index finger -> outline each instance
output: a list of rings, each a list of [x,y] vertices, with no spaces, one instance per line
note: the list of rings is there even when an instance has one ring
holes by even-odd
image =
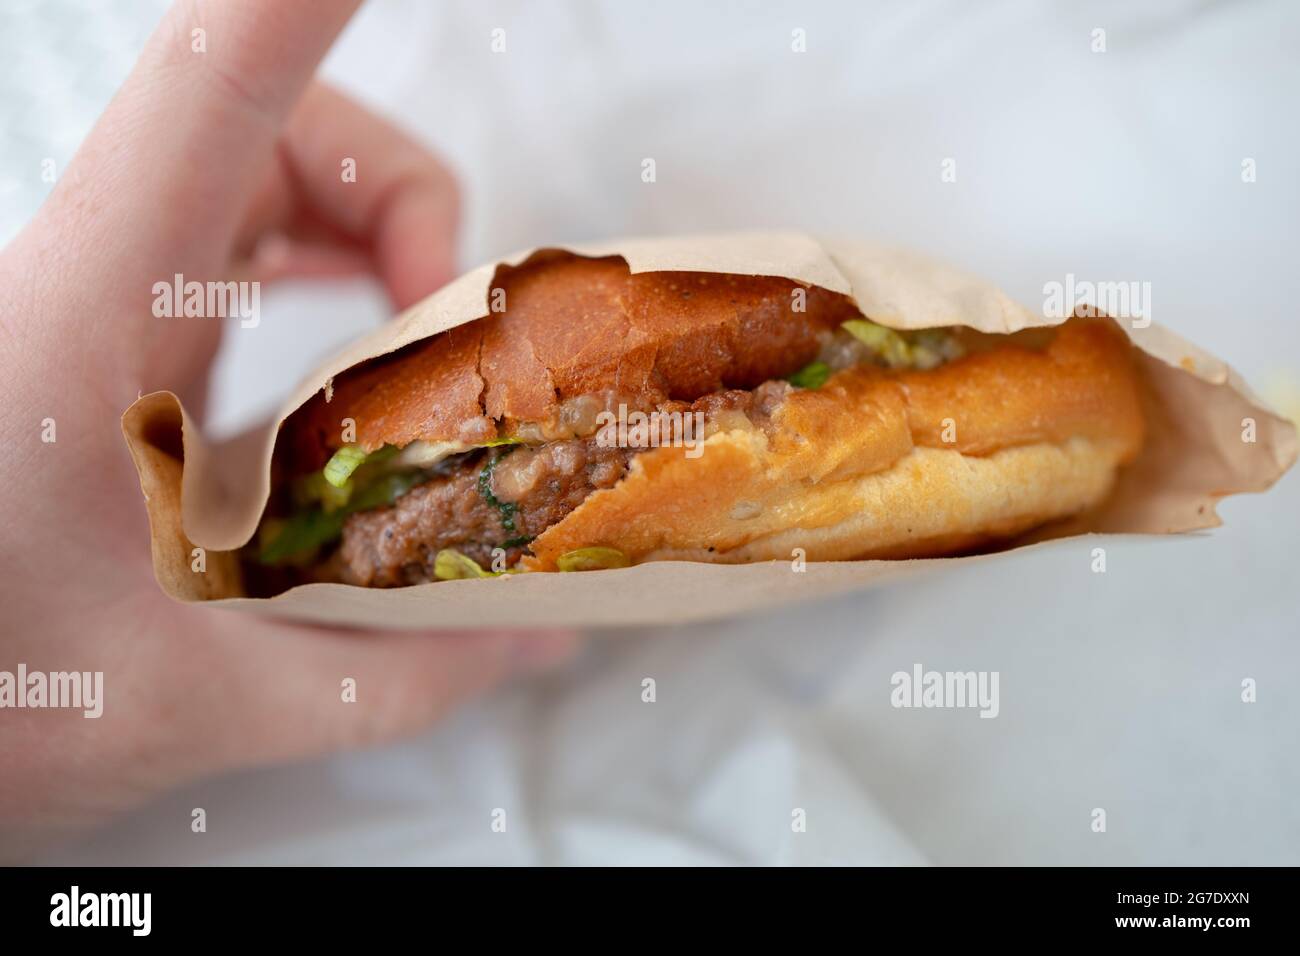
[[[236,245],[249,246],[256,237],[291,213],[291,195],[301,208],[371,252],[374,267],[399,309],[418,301],[454,277],[459,195],[455,178],[443,162],[411,136],[341,92],[316,81],[307,88],[287,122],[273,173],[263,184]],[[341,175],[341,164],[351,163],[351,175]]]

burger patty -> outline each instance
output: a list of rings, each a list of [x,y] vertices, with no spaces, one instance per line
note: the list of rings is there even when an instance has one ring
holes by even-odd
[[[391,587],[434,581],[434,562],[440,549],[454,548],[486,568],[492,567],[494,549],[504,548],[507,567],[513,565],[524,552],[527,542],[564,518],[596,490],[613,486],[625,475],[631,458],[643,449],[604,446],[593,436],[551,442],[537,447],[515,446],[469,453],[444,466],[436,477],[410,490],[389,507],[353,514],[344,525],[342,542],[332,564],[335,572],[347,583],[371,587]],[[729,390],[707,395],[693,403],[667,402],[659,410],[703,414],[706,424],[724,413],[741,413],[755,425],[767,428],[772,413],[790,389],[786,383],[774,380],[751,391]]]
[[[492,567],[494,549],[505,549],[507,566],[516,563],[527,542],[575,509],[594,490],[612,486],[626,473],[627,463],[637,449],[605,448],[591,438],[554,442],[537,448],[467,455],[452,470],[412,489],[387,508],[355,514],[345,523],[339,555],[341,575],[349,583],[372,587],[392,587],[434,581],[434,563],[439,550],[453,547],[486,568]],[[520,471],[514,459],[528,458],[526,469],[531,485],[510,502],[497,497],[495,470],[508,464]]]

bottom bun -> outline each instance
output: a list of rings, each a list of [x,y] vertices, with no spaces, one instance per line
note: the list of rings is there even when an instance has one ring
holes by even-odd
[[[639,556],[639,560],[684,560],[741,563],[802,557],[815,561],[856,559],[928,557],[986,547],[1048,522],[1079,513],[1099,503],[1111,490],[1123,451],[1119,442],[1100,443],[1076,437],[1061,445],[1041,444],[1007,449],[979,459],[953,450],[916,448],[887,471],[805,491],[798,508],[812,514],[840,514],[829,525],[797,524],[722,552],[696,547],[663,548]]]

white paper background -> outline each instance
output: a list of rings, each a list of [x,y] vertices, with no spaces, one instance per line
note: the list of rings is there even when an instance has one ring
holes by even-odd
[[[62,862],[672,863],[1300,863],[1298,700],[1300,482],[1293,473],[1273,493],[1224,505],[1228,527],[1201,537],[1111,541],[1106,575],[1090,573],[1090,543],[1076,542],[809,609],[693,627],[640,630],[600,641],[569,671],[497,694],[423,737],[381,751],[227,777],[176,794],[50,858]],[[326,63],[326,74],[449,155],[466,187],[465,265],[521,246],[624,234],[776,226],[889,239],[920,247],[987,275],[1033,307],[1045,282],[1066,277],[1151,281],[1153,317],[1231,361],[1255,382],[1285,396],[1300,367],[1298,246],[1300,6],[1278,3],[862,3],[810,4],[379,2],[363,10]],[[12,2],[0,16],[0,239],[12,235],[43,197],[41,158],[64,165],[160,13],[159,3]],[[283,395],[282,383],[385,314],[374,288],[292,286],[265,295],[261,328],[231,334],[215,380],[216,427],[228,433],[268,413]],[[1000,671],[1001,714],[892,709],[889,676],[918,662],[931,669]],[[208,833],[190,834],[190,808],[208,809]],[[1244,677],[1259,681],[1259,703],[1239,702]],[[1089,831],[1092,808],[1108,810],[1108,833]],[[656,159],[658,182],[640,182],[642,158]],[[641,703],[642,678],[657,680],[658,702]],[[807,833],[790,832],[793,807],[807,810]],[[507,834],[489,829],[495,807],[508,810]],[[792,29],[807,30],[807,53],[790,52]],[[489,51],[494,27],[506,29],[507,53]],[[1107,53],[1090,52],[1094,27],[1107,30]],[[1256,159],[1258,182],[1240,181],[1244,157]],[[941,182],[940,163],[955,158],[957,182]]]

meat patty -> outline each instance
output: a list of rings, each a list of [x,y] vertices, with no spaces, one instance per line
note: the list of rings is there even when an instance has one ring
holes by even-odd
[[[552,442],[537,447],[513,446],[465,454],[460,461],[443,466],[439,475],[405,493],[392,506],[351,515],[344,526],[342,543],[330,566],[345,582],[370,587],[394,587],[434,581],[434,563],[439,550],[453,547],[486,568],[491,567],[494,548],[504,548],[507,566],[513,565],[524,552],[527,542],[567,516],[595,490],[611,487],[625,475],[631,458],[641,449],[602,446],[594,436]],[[771,414],[791,389],[784,381],[771,381],[753,390],[729,390],[709,394],[693,402],[665,402],[658,410],[688,413],[703,412],[706,423],[726,413],[739,412],[759,427],[768,428]]]
[[[346,582],[371,587],[392,587],[434,581],[434,563],[439,549],[455,548],[486,568],[491,566],[494,548],[505,548],[507,566],[516,563],[527,541],[563,518],[596,489],[610,487],[621,478],[635,449],[604,448],[592,438],[549,443],[537,449],[513,448],[468,456],[450,471],[410,490],[389,507],[352,515],[345,524],[339,554],[339,570]],[[507,465],[516,488],[499,498]]]

